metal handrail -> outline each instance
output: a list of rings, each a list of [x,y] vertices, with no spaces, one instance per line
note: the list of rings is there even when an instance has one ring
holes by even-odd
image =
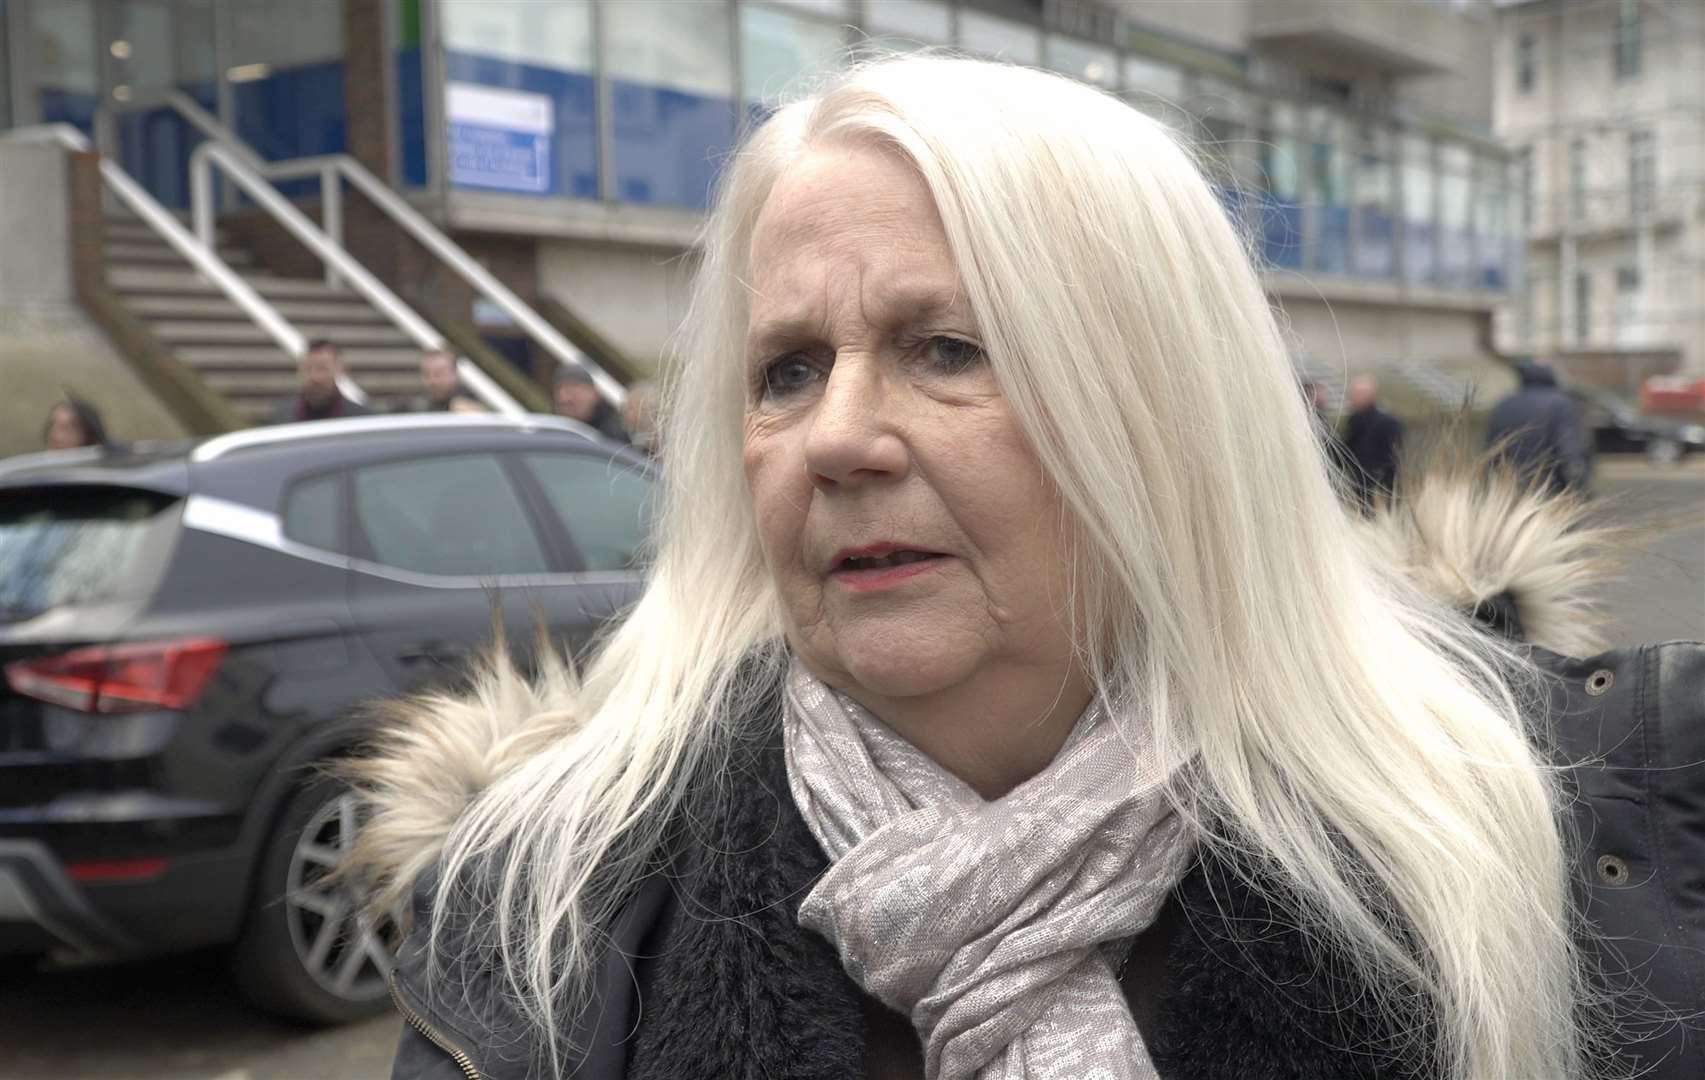
[[[342,204],[339,176],[349,181],[385,214],[486,299],[496,305],[560,363],[578,366],[587,372],[601,395],[618,407],[625,405],[627,390],[431,222],[356,159],[346,154],[332,154],[262,164],[261,171],[271,179],[293,179],[317,174],[320,178],[322,214],[328,233],[341,244]]]
[[[147,92],[127,104],[122,111],[168,106],[207,139],[190,154],[192,221],[197,232],[209,246],[216,231],[211,166],[219,164],[239,187],[326,264],[331,285],[346,277],[360,294],[423,349],[446,349],[446,339],[344,250],[340,236],[335,242],[277,191],[261,172],[268,165],[231,130],[181,90]],[[527,415],[526,410],[466,357],[457,357],[457,374],[470,391],[494,412],[511,416]],[[348,397],[365,404],[368,396],[343,374],[338,381]],[[116,107],[102,108],[105,116],[120,110]]]
[[[445,338],[271,185],[244,156],[230,149],[224,142],[209,140],[198,145],[190,156],[192,217],[197,233],[206,238],[214,233],[212,166],[218,164],[237,186],[351,286],[422,349],[446,349]],[[503,414],[520,415],[527,411],[489,380],[471,383],[469,388],[491,408]],[[458,375],[464,370],[459,359]]]
[[[559,363],[576,365],[587,371],[601,395],[619,408],[626,403],[627,390],[464,250],[356,159],[346,154],[322,155],[279,162],[266,161],[254,152],[239,136],[182,90],[152,92],[129,103],[127,109],[169,106],[211,141],[221,143],[263,177],[273,180],[319,175],[324,231],[338,247],[342,247],[342,194],[339,175],[357,187],[369,200],[480,294],[502,310]],[[327,283],[336,284],[340,270],[327,260]]]
[[[219,257],[211,243],[204,242],[191,233],[111,158],[102,154],[98,165],[103,182],[145,223],[212,282],[279,346],[293,360],[305,351],[306,338]],[[75,151],[88,152],[91,148],[88,138],[70,124],[58,123],[12,130],[3,137],[19,141],[53,141]]]

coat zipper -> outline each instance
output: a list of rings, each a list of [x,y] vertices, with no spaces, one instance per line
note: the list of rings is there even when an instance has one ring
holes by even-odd
[[[390,994],[397,1008],[407,1023],[441,1050],[448,1054],[469,1080],[483,1080],[471,1057],[435,1029],[404,1000],[399,988],[397,976],[394,970],[388,980]]]

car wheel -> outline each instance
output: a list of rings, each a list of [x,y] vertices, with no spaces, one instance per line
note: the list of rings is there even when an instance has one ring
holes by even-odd
[[[1683,453],[1683,446],[1678,440],[1667,438],[1654,438],[1648,443],[1647,452],[1648,459],[1654,464],[1663,465],[1672,465],[1679,461]]]
[[[395,919],[371,920],[347,884],[326,880],[347,854],[359,825],[359,806],[347,789],[327,779],[304,786],[291,797],[264,852],[244,931],[232,953],[233,973],[247,997],[265,1009],[295,1019],[324,1024],[342,1023],[378,1014],[389,1007],[387,979],[400,937]]]

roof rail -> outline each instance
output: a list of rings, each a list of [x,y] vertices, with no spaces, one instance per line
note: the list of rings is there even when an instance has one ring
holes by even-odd
[[[573,419],[541,414],[508,415],[499,413],[467,414],[418,413],[406,415],[371,416],[300,422],[244,430],[213,437],[197,445],[190,454],[190,461],[196,463],[211,461],[243,449],[346,435],[394,433],[412,431],[454,429],[500,429],[516,431],[557,431],[596,441],[604,438],[596,429]]]

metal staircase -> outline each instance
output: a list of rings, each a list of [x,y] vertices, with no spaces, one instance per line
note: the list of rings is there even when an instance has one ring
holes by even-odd
[[[277,403],[296,392],[296,362],[212,281],[205,277],[146,223],[130,214],[109,211],[104,224],[108,282],[132,313],[145,322],[155,338],[248,422],[268,422]],[[281,277],[259,267],[252,254],[219,229],[214,253],[307,339],[325,338],[337,344],[352,380],[368,395],[370,405],[381,412],[402,407],[419,391],[417,368],[421,348],[360,296],[315,279]]]

